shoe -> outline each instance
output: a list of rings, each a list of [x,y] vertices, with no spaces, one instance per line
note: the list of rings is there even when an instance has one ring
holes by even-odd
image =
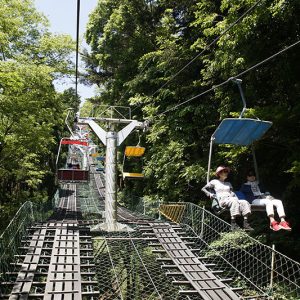
[[[274,221],[270,223],[270,229],[274,231],[279,231],[282,227],[279,226],[278,222]]]
[[[289,223],[285,221],[283,221],[279,223],[279,227],[282,229],[289,231],[293,230],[292,229],[289,225]]]
[[[240,228],[235,221],[232,221],[231,224],[231,231],[235,231],[240,229]]]
[[[247,221],[244,221],[243,227],[245,231],[253,231],[254,230]]]

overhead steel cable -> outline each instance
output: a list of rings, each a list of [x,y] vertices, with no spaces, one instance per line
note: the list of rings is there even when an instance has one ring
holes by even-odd
[[[75,88],[76,96],[78,99],[78,70],[79,52],[79,34],[80,16],[80,0],[77,0],[77,12],[76,29],[76,53],[75,70]]]
[[[198,54],[184,66],[177,72],[166,82],[161,86],[153,93],[151,94],[150,98],[152,97],[170,82],[184,70],[190,65],[199,57],[212,46],[224,35],[228,32],[236,25],[248,14],[261,2],[264,0],[258,0],[257,2],[246,11],[236,20],[232,23],[216,38],[209,44]],[[139,106],[136,106],[132,111],[132,112],[136,110]],[[141,71],[140,73],[137,75],[140,75]],[[127,90],[126,94],[128,92]]]
[[[165,114],[168,112],[176,110],[179,107],[191,101],[211,92],[212,91],[230,82],[233,78],[237,78],[249,72],[258,67],[288,50],[292,48],[300,43],[300,39],[294,43],[286,47],[267,58],[256,64],[234,76],[231,77],[224,81],[219,84],[213,86],[209,89],[186,100],[156,115],[153,117],[155,118]]]
[[[159,88],[149,97],[151,97],[153,96],[170,82],[184,70],[190,65],[200,56],[207,50],[212,46],[223,36],[229,31],[237,24],[248,14],[253,10],[254,10],[259,3],[263,1],[264,0],[259,0],[245,12],[235,21],[228,26],[223,32],[209,44],[198,54],[191,60],[185,65],[177,72],[166,82]]]

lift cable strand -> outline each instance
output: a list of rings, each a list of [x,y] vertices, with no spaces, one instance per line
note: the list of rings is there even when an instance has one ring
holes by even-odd
[[[79,34],[80,16],[80,0],[77,0],[77,13],[76,36],[76,56],[75,73],[75,88],[76,96],[78,99],[78,70],[79,52]]]
[[[267,58],[256,64],[247,69],[232,77],[231,77],[224,81],[219,84],[213,86],[209,89],[186,100],[162,112],[158,114],[153,117],[154,118],[161,116],[167,113],[168,112],[176,110],[179,107],[195,99],[205,95],[218,88],[230,82],[233,78],[237,78],[255,69],[265,63],[281,54],[299,44],[300,40],[299,40],[294,43],[286,47]]]

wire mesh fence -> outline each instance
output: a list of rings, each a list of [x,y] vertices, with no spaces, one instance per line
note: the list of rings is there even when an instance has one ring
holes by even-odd
[[[99,289],[101,295],[99,299],[103,299],[110,300],[110,299],[153,300],[160,299],[169,300],[202,299],[201,297],[193,295],[185,295],[180,292],[181,288],[173,282],[181,276],[180,274],[170,276],[165,275],[170,272],[161,266],[165,265],[160,260],[164,254],[156,254],[148,240],[138,231],[133,232],[103,233],[102,235],[95,238],[93,247],[94,249],[95,263],[97,267]]]
[[[230,288],[235,288],[242,299],[270,299],[283,300],[300,299],[300,264],[254,239],[241,230],[231,232],[229,224],[199,206],[189,203],[171,203],[160,205],[160,210],[163,215],[174,222],[179,223],[184,234],[183,238],[201,262],[209,267],[220,280],[230,280]],[[199,295],[189,294],[189,286],[183,273],[179,272],[170,265],[170,258],[168,254],[157,241],[155,237],[147,236],[140,230],[141,224],[149,224],[149,218],[159,218],[158,209],[158,202],[151,202],[144,198],[139,198],[131,208],[136,214],[122,208],[118,208],[118,214],[123,215],[123,219],[130,219],[137,223],[129,225],[135,230],[131,232],[108,232],[94,233],[93,248],[95,259],[95,275],[93,270],[86,270],[86,276],[92,276],[93,280],[97,280],[100,293],[99,299],[128,299],[137,300],[144,299],[148,300],[165,299],[179,300],[190,299],[202,299]],[[10,281],[13,265],[10,263],[18,253],[22,238],[26,237],[27,229],[34,221],[42,221],[46,219],[53,204],[59,206],[59,193],[52,201],[42,204],[34,204],[27,202],[22,206],[1,237],[0,242],[0,281]],[[92,181],[88,184],[77,184],[77,192],[76,196],[80,201],[81,212],[86,215],[86,219],[101,218],[104,207],[103,197],[99,196],[97,188]],[[0,289],[0,295],[6,293]]]
[[[10,264],[15,260],[15,255],[19,253],[19,248],[21,244],[22,239],[28,234],[27,228],[31,226],[35,222],[40,222],[46,219],[51,215],[52,211],[52,203],[55,203],[55,199],[45,202],[35,203],[28,201],[23,204],[17,212],[9,224],[0,237],[0,282],[6,282],[11,280],[11,273],[14,269],[14,265]],[[0,295],[6,292],[1,290],[7,287],[0,285]]]
[[[243,296],[268,296],[272,299],[300,299],[300,264],[268,246],[263,244],[251,237],[242,230],[232,232],[229,224],[211,213],[200,207],[191,203],[171,203],[161,205],[161,211],[163,215],[172,219],[177,216],[176,222],[185,227],[187,232],[195,233],[195,238],[191,240],[195,243],[198,250],[197,254],[206,261],[214,264],[226,274],[226,277],[230,277],[234,278],[234,286],[243,288]]]
[[[149,217],[155,219],[160,219],[160,215],[159,208],[160,203],[158,199],[158,201],[151,201],[145,197],[132,197],[132,200],[129,202],[131,203],[129,207],[130,210],[138,213],[141,215]]]
[[[82,215],[84,219],[101,219],[103,216],[105,208],[104,207],[104,202],[103,198],[100,197],[94,180],[92,180],[88,183],[77,183],[76,188],[76,195],[77,199],[80,204],[80,207]]]

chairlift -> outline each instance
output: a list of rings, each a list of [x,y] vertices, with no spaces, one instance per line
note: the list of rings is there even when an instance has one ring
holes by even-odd
[[[62,138],[59,147],[56,162],[56,166],[57,166],[60,153],[61,149],[61,145],[69,145],[69,151],[69,157],[66,164],[66,168],[61,168],[57,170],[57,177],[59,181],[75,182],[88,181],[89,179],[89,170],[81,168],[80,158],[80,154],[75,151],[80,152],[78,148],[82,147],[86,148],[89,144],[85,139],[65,138]],[[82,152],[82,148],[80,151]]]
[[[240,146],[252,146],[252,151],[254,167],[258,181],[259,177],[257,163],[253,145],[254,142],[259,140],[268,130],[272,126],[272,122],[258,119],[244,118],[243,116],[246,110],[247,110],[246,103],[242,88],[241,86],[242,80],[233,78],[232,80],[238,85],[239,90],[242,100],[243,104],[243,108],[239,118],[227,118],[223,119],[219,126],[212,135],[210,141],[210,146],[208,163],[207,178],[207,184],[210,180],[210,176],[212,153],[213,144],[228,144]],[[215,212],[222,212],[222,210],[218,209],[219,203],[215,198],[211,206]]]
[[[122,172],[123,180],[128,179],[142,179],[144,178],[144,174],[141,172],[129,172],[126,170],[125,172],[125,166],[131,158],[137,158],[140,162],[141,160],[142,155],[143,156],[145,152],[145,148],[138,145],[136,146],[126,146],[124,153],[123,164]]]
[[[63,145],[75,145],[88,146],[89,144],[87,140],[83,139],[76,139],[66,138],[62,138],[60,144]]]
[[[94,158],[98,157],[99,156],[101,155],[97,152],[94,153],[91,153],[90,156]]]

